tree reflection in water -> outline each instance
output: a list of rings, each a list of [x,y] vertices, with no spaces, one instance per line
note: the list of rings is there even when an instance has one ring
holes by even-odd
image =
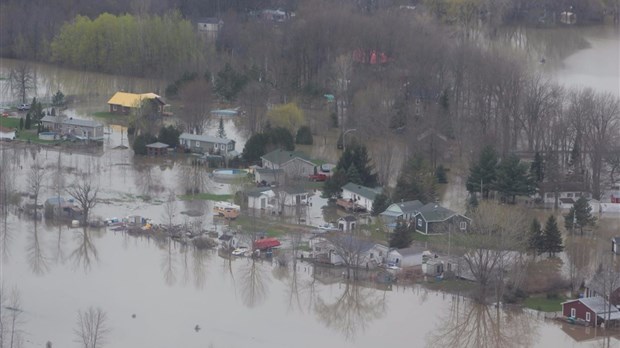
[[[266,291],[264,271],[261,267],[262,262],[254,258],[248,258],[246,263],[240,269],[240,274],[241,294],[243,303],[248,307],[251,308],[262,303],[265,299],[266,295]]]
[[[164,279],[167,285],[171,286],[176,283],[175,256],[173,245],[174,243],[172,239],[168,238],[165,242],[165,251],[163,255],[161,266]]]
[[[35,218],[34,225],[33,234],[29,236],[29,239],[26,250],[28,262],[31,269],[34,274],[40,275],[44,274],[49,271],[49,266],[47,257],[44,254],[41,245],[41,241],[38,234],[38,224]]]
[[[383,316],[386,312],[385,297],[380,295],[378,290],[361,286],[358,282],[350,281],[344,281],[340,286],[342,293],[338,296],[334,302],[328,302],[319,295],[316,300],[315,311],[320,321],[324,323],[327,327],[340,331],[347,339],[353,339],[359,330],[364,331],[371,322]]]
[[[93,262],[98,262],[98,253],[96,247],[93,242],[91,232],[87,227],[83,227],[81,232],[75,232],[74,239],[76,243],[76,247],[70,256],[74,263],[77,268],[82,267],[85,272],[89,271]]]
[[[520,311],[503,309],[492,306],[482,305],[455,295],[447,316],[440,321],[436,331],[431,333],[427,337],[427,346],[446,347],[494,347],[500,347],[504,348],[513,347],[525,347],[532,346],[536,341],[538,334],[537,330],[538,320]]]

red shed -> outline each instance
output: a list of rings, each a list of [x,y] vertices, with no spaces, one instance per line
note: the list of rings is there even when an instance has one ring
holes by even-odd
[[[610,320],[620,320],[620,311],[613,305],[610,307],[607,302],[601,297],[589,297],[587,298],[583,298],[567,301],[562,303],[562,312],[564,317],[574,318],[578,320],[581,320],[592,326],[597,326],[604,322],[607,318],[609,314]]]
[[[281,245],[281,243],[275,238],[262,238],[264,239],[255,240],[253,249],[256,250],[264,250],[276,247]]]

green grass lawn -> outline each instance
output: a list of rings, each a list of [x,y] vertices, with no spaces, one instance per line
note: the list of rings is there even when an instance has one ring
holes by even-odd
[[[226,201],[230,200],[233,196],[229,194],[220,194],[202,193],[198,193],[200,194],[190,195],[180,195],[178,198],[181,200],[201,200],[222,201]]]
[[[1,117],[0,120],[0,126],[7,128],[19,128],[19,123],[20,119],[18,118],[7,118]]]
[[[540,311],[547,312],[554,312],[561,311],[561,303],[565,301],[565,298],[561,297],[551,298],[550,299],[545,296],[534,296],[526,299],[523,303],[525,307]]]
[[[105,111],[103,112],[94,112],[92,115],[95,117],[102,118],[110,120],[125,122],[127,122],[128,121],[130,116],[128,115],[118,114]]]

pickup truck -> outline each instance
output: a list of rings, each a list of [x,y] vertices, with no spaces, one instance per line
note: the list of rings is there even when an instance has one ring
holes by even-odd
[[[328,177],[326,174],[318,173],[317,174],[313,174],[309,175],[309,180],[319,182],[326,181]]]

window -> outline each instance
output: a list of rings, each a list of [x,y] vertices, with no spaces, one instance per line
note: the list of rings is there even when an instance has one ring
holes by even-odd
[[[117,111],[117,105],[112,105],[112,109],[113,111]]]
[[[418,219],[418,227],[422,227],[422,219]]]
[[[200,147],[200,142],[196,140],[195,143],[195,147]]]
[[[381,251],[380,250],[378,254],[380,258],[381,257],[383,256],[383,252]]]
[[[586,312],[586,321],[589,322],[590,322],[591,318],[591,314],[590,312]]]
[[[574,317],[572,318],[576,317],[576,308],[571,308],[570,315],[571,313],[571,317]]]
[[[573,193],[567,193],[567,198],[572,198],[573,197]]]
[[[373,259],[374,257],[374,253],[370,253],[370,258]]]
[[[467,227],[467,222],[463,221],[459,223],[460,227],[461,230],[465,230]]]

